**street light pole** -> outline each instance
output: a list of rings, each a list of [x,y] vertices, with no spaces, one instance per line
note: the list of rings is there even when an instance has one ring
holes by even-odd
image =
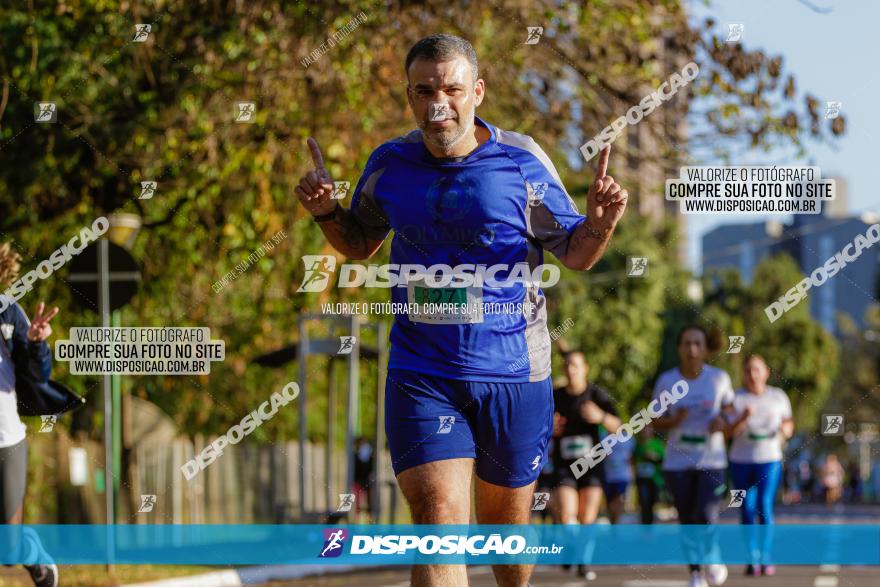
[[[107,568],[108,572],[112,570],[115,550],[113,528],[115,522],[114,497],[113,458],[113,415],[111,374],[106,373],[101,376],[104,402],[104,421],[105,477],[104,481],[106,516],[108,559]],[[109,258],[109,248],[107,239],[98,239],[98,299],[102,328],[110,328]]]

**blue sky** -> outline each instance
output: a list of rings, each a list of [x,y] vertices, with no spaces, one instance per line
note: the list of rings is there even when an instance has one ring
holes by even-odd
[[[759,48],[772,55],[782,55],[785,71],[794,74],[797,85],[799,108],[805,91],[819,99],[824,113],[824,102],[833,100],[842,101],[848,132],[830,146],[814,142],[807,143],[808,154],[803,160],[796,160],[783,153],[755,153],[754,158],[736,162],[742,165],[767,164],[790,165],[809,164],[821,166],[823,177],[838,176],[847,180],[850,212],[880,211],[880,200],[876,186],[880,164],[876,159],[880,153],[880,119],[871,109],[871,104],[880,98],[880,75],[877,62],[880,15],[880,3],[871,1],[843,0],[806,0],[814,6],[832,9],[827,15],[818,13],[796,0],[716,0],[707,6],[702,2],[690,1],[690,14],[699,17],[710,15],[714,17],[720,30],[727,31],[727,23],[745,24],[743,43],[748,50]],[[687,217],[689,242],[689,263],[694,269],[699,267],[701,235],[718,225],[758,221],[771,218],[788,221],[789,217],[781,215],[729,215],[716,217],[691,215]]]

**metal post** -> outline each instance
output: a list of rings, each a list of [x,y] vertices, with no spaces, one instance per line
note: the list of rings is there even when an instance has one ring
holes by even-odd
[[[114,562],[115,550],[113,527],[115,522],[113,462],[113,412],[111,375],[105,373],[102,377],[104,404],[105,479],[105,488],[108,560],[107,570],[110,571]],[[99,309],[101,316],[101,325],[106,328],[110,326],[109,257],[108,239],[98,239],[98,295]]]
[[[332,512],[334,503],[333,492],[335,484],[335,464],[333,457],[335,442],[337,411],[336,375],[336,363],[332,354],[328,359],[328,391],[327,400],[328,404],[327,415],[327,437],[325,445],[325,472],[326,502],[328,513]]]
[[[111,375],[112,399],[112,425],[113,431],[112,436],[113,470],[117,472],[113,480],[114,496],[119,494],[122,472],[122,417],[121,404],[122,382],[121,375],[115,373]],[[121,310],[114,310],[111,315],[112,327],[121,327]]]
[[[305,493],[305,445],[307,437],[306,397],[307,393],[306,386],[306,377],[307,367],[306,363],[308,340],[305,324],[305,317],[301,316],[298,320],[298,344],[297,348],[298,362],[298,382],[300,390],[299,399],[299,482],[300,504],[300,521],[305,521],[306,512]]]
[[[358,315],[350,315],[349,320],[349,335],[354,336],[356,342],[348,359],[348,408],[345,445],[347,468],[347,478],[346,493],[350,492],[354,486],[354,436],[360,434],[358,413],[359,409],[358,391],[359,387],[359,350],[361,341],[360,336],[360,323]]]
[[[373,523],[381,523],[382,500],[381,495],[383,487],[382,482],[382,476],[384,472],[384,443],[385,433],[384,429],[385,409],[385,391],[387,367],[386,344],[387,329],[386,322],[380,319],[376,324],[377,342],[377,391],[376,424],[374,448],[375,457],[374,462],[373,490],[371,494],[372,500],[371,508],[374,516]],[[394,523],[393,519],[389,522]]]

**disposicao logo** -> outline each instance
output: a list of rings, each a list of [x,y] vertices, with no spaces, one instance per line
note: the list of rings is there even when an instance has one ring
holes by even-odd
[[[325,539],[322,551],[317,557],[324,558],[339,557],[342,553],[344,549],[344,542],[348,537],[348,533],[345,529],[338,528],[334,529],[323,529]]]

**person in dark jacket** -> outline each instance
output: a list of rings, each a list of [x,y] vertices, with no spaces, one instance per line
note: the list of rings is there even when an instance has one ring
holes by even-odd
[[[0,296],[0,365],[0,524],[22,524],[27,471],[27,449],[26,428],[19,415],[16,387],[17,377],[26,375],[37,383],[47,383],[51,372],[51,352],[46,341],[53,331],[49,323],[57,314],[58,308],[53,308],[47,312],[43,301],[38,304],[32,322],[21,307],[10,296]],[[8,286],[17,279],[20,256],[6,243],[0,247],[0,286]],[[24,565],[37,587],[56,587],[58,583],[58,570],[55,564],[32,564]],[[20,545],[23,558],[46,560],[36,532],[26,530],[22,532]]]

